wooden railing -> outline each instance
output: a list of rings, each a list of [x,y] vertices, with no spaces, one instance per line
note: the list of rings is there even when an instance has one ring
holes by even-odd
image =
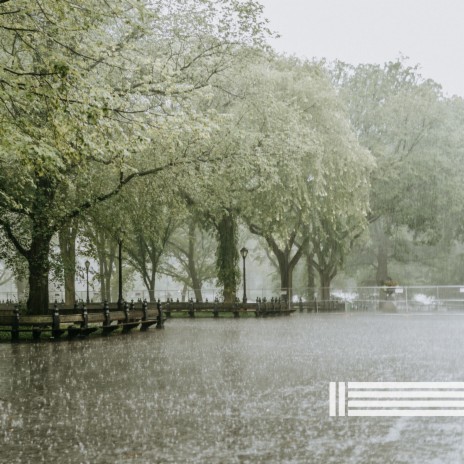
[[[71,307],[55,303],[47,315],[34,315],[24,314],[18,306],[3,306],[0,312],[0,332],[10,332],[12,340],[19,340],[21,333],[31,334],[33,340],[38,340],[44,332],[49,334],[51,339],[57,339],[66,333],[69,338],[86,337],[94,332],[100,331],[103,335],[107,335],[118,329],[122,329],[123,333],[138,328],[145,330],[154,325],[158,328],[163,328],[165,319],[172,317],[175,312],[192,318],[201,313],[209,313],[214,317],[227,313],[237,317],[246,314],[251,313],[258,317],[288,315],[295,311],[294,307],[289,309],[285,303],[277,300],[266,301],[250,303],[192,302],[177,302],[169,301],[164,303],[132,302],[124,302],[120,308],[118,304],[82,304]]]
[[[268,301],[261,301],[246,303],[241,302],[227,303],[215,301],[216,302],[196,302],[192,301],[186,302],[178,302],[170,301],[162,304],[162,307],[167,317],[171,317],[172,313],[184,313],[191,317],[195,317],[195,313],[211,313],[214,317],[218,317],[222,313],[232,313],[234,317],[239,317],[244,314],[251,313],[258,317],[274,316],[283,315],[289,315],[297,310],[293,308],[289,308],[285,302],[275,299]]]
[[[58,338],[66,332],[69,338],[80,337],[85,337],[98,330],[103,334],[108,334],[120,328],[124,333],[139,326],[141,330],[146,330],[151,326],[156,324],[157,328],[163,328],[164,318],[161,307],[157,304],[149,306],[147,302],[137,303],[124,303],[122,308],[106,303],[102,306],[82,304],[80,308],[76,306],[72,307],[59,306],[55,304],[50,315],[35,315],[21,314],[19,308],[0,310],[0,332],[11,332],[11,340],[18,340],[21,333],[31,333],[33,339],[39,339],[42,333],[50,333],[53,339]]]

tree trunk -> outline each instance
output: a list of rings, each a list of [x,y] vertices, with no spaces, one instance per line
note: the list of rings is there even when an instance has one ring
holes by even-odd
[[[117,302],[118,300],[119,275],[118,271],[115,274],[115,279],[112,279],[112,275],[107,275],[107,289],[109,289],[108,301],[113,302]]]
[[[100,296],[102,303],[106,298],[106,288],[104,276],[104,267],[102,259],[99,256],[99,270],[100,290]]]
[[[150,302],[155,302],[156,300],[155,294],[156,276],[156,270],[155,265],[157,268],[157,263],[153,262],[152,263],[152,269],[150,281],[149,296]]]
[[[181,296],[181,302],[185,302],[187,297],[188,286],[185,283],[182,289]]]
[[[112,301],[112,286],[113,262],[108,263],[105,259],[101,268],[103,270],[101,276],[101,290],[102,300],[110,302]],[[117,293],[117,286],[114,292]]]
[[[35,315],[48,314],[49,310],[49,267],[49,250],[52,237],[49,234],[33,231],[31,246],[28,252],[29,276],[29,296],[27,302],[27,308],[29,313]]]
[[[281,284],[280,294],[289,303],[292,299],[293,288],[292,286],[294,265],[290,264],[290,259],[289,252],[287,250],[278,252],[277,258],[279,265],[280,280]]]
[[[65,299],[65,305],[73,305],[75,302],[76,289],[75,291],[76,265],[76,244],[77,230],[78,230],[76,221],[74,221],[60,230],[58,235],[60,248],[60,251],[63,264],[64,277]]]
[[[149,302],[156,302],[155,296],[156,276],[156,270],[152,268],[151,271],[148,268],[148,266],[145,266],[139,270],[139,272],[142,278],[143,283],[148,294],[148,298]]]
[[[104,260],[102,270],[103,268],[103,272],[101,275],[101,290],[102,300],[110,302],[112,301],[112,281],[113,265],[113,261],[109,264]],[[117,293],[117,286],[114,292]]]
[[[277,259],[280,274],[281,286],[281,293],[289,304],[292,300],[293,296],[293,272],[300,259],[303,254],[305,248],[308,244],[306,238],[298,248],[295,254],[291,257],[293,245],[293,240],[291,240],[289,245],[287,245],[283,251],[278,246],[277,242],[270,236],[266,236],[266,241]]]
[[[232,302],[236,299],[238,280],[238,263],[239,259],[238,248],[238,236],[236,218],[231,214],[222,216],[217,228],[218,242],[218,246],[216,258],[217,271],[219,284],[223,286],[223,296],[225,302]]]
[[[65,303],[67,305],[74,305],[74,304],[76,300],[75,295],[76,295],[75,282],[75,271],[73,271],[67,270],[69,271],[65,271],[64,275]]]
[[[330,272],[329,272],[324,269],[319,272],[320,282],[320,297],[321,301],[326,302],[330,301],[330,289],[332,278]]]
[[[198,276],[196,265],[195,254],[195,238],[196,224],[195,220],[191,220],[189,224],[189,234],[188,257],[188,269],[190,277],[192,281],[192,285],[195,296],[196,301],[202,301],[202,290],[201,292],[202,283]]]
[[[386,245],[383,243],[379,243],[377,253],[377,264],[376,281],[379,286],[384,284],[383,283],[387,280],[388,276],[388,255]]]
[[[376,256],[377,266],[375,278],[377,285],[382,285],[387,279],[389,274],[388,271],[389,240],[385,231],[386,227],[384,218],[380,218],[370,226],[370,230],[373,243],[377,245]]]

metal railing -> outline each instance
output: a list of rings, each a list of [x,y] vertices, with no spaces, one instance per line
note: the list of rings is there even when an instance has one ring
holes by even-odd
[[[323,293],[331,295],[329,300],[345,302],[346,311],[355,311],[359,310],[372,311],[381,310],[403,312],[429,312],[464,311],[464,285],[462,286],[394,286],[333,288]],[[294,293],[300,295],[303,300],[320,300],[321,289],[300,289],[299,293],[296,289]]]
[[[361,310],[370,311],[382,310],[386,306],[399,312],[410,312],[419,311],[423,312],[440,311],[464,311],[464,286],[424,286],[368,287],[356,287],[332,288],[324,291],[320,288],[292,288],[292,303],[305,302],[317,302],[321,307],[332,302],[343,302],[347,311],[357,311]],[[196,301],[197,292],[191,289],[184,291],[180,288],[155,289],[154,299],[164,301],[170,300],[177,301]],[[247,290],[247,302],[254,302],[257,298],[264,299],[279,298],[286,294],[286,289],[281,290],[274,288],[252,288]],[[150,301],[150,293],[145,289],[138,289],[124,292],[125,301]],[[222,301],[222,290],[218,288],[202,288],[201,293],[203,301]],[[16,292],[0,292],[0,303],[18,303],[18,296]],[[64,292],[54,291],[50,293],[50,302],[60,302],[64,300]],[[90,303],[102,303],[100,291],[90,291],[89,296]],[[85,302],[87,298],[86,291],[77,291],[75,300]],[[241,301],[243,295],[239,292],[236,297]],[[117,301],[117,296],[108,300]],[[329,296],[321,299],[322,294]]]

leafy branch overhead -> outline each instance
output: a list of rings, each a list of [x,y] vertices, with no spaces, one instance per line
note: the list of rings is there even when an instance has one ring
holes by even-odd
[[[214,118],[198,109],[195,102],[206,97],[215,76],[234,65],[262,45],[268,32],[261,16],[261,7],[253,1],[203,1],[85,0],[78,3],[65,0],[18,0],[0,3],[0,213],[3,236],[29,261],[29,268],[44,275],[48,268],[48,248],[53,235],[72,219],[113,197],[136,179],[203,163],[213,163],[217,156],[209,147]]]

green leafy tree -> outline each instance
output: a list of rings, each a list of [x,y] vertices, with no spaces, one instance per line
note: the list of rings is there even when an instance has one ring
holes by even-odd
[[[394,238],[403,225],[412,231],[414,240],[430,244],[440,239],[444,212],[447,208],[446,204],[451,193],[450,172],[449,156],[457,146],[450,148],[450,142],[444,140],[452,134],[446,127],[447,113],[446,104],[442,96],[440,86],[432,81],[423,79],[417,68],[409,66],[402,60],[383,65],[361,65],[356,67],[340,63],[333,67],[333,79],[349,109],[350,118],[362,145],[370,150],[376,160],[376,166],[371,175],[370,208],[370,227],[372,251],[375,257],[375,281],[379,284],[386,280],[389,273],[388,264],[394,253]]]
[[[141,179],[121,195],[119,203],[124,223],[125,233],[124,248],[129,258],[129,262],[140,276],[148,292],[150,301],[155,301],[155,294],[156,278],[167,249],[168,244],[174,232],[180,225],[185,214],[180,199],[167,181],[163,182],[162,175],[156,179]]]
[[[248,101],[249,109],[242,121],[257,132],[260,141],[254,154],[261,159],[261,168],[266,174],[263,180],[256,176],[248,180],[257,187],[250,190],[250,195],[243,214],[252,232],[263,237],[276,257],[279,266],[282,290],[291,298],[293,283],[292,276],[297,263],[311,244],[314,250],[312,255],[320,258],[313,263],[321,268],[336,247],[339,253],[347,239],[364,228],[368,207],[368,175],[373,163],[368,152],[360,147],[350,127],[345,111],[321,66],[314,63],[301,62],[297,60],[277,58],[253,72],[254,80],[255,98]],[[340,263],[339,256],[334,262]]]
[[[252,1],[214,2],[210,0],[173,1],[83,0],[78,4],[64,0],[27,1],[18,0],[0,3],[0,222],[3,238],[11,243],[27,262],[29,274],[28,311],[42,313],[48,310],[48,284],[50,243],[54,234],[88,210],[114,196],[135,178],[155,174],[179,165],[192,165],[201,161],[187,155],[175,157],[171,151],[161,157],[151,156],[149,148],[161,140],[175,141],[180,130],[192,131],[192,137],[208,137],[208,117],[192,110],[189,104],[193,95],[207,91],[211,78],[233,64],[241,47],[259,46],[263,43],[265,23],[260,18],[261,8]]]

